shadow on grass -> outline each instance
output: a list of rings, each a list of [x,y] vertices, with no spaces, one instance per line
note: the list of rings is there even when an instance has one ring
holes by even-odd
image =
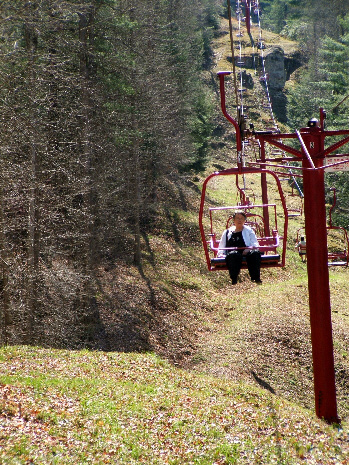
[[[275,390],[265,381],[257,376],[257,374],[253,371],[251,371],[251,373],[257,383],[263,388],[267,390],[273,394],[275,394]]]

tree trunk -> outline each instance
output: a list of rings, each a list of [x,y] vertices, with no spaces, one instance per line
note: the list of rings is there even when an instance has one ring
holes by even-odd
[[[79,13],[79,37],[81,49],[80,54],[80,69],[82,100],[82,109],[83,117],[81,123],[82,145],[82,158],[86,169],[87,185],[88,221],[88,234],[87,267],[92,274],[95,269],[97,264],[98,248],[97,238],[95,232],[95,223],[98,212],[96,184],[95,179],[95,173],[96,169],[91,139],[93,132],[93,128],[91,122],[93,118],[93,106],[92,102],[90,81],[93,77],[95,67],[92,54],[90,50],[93,44],[93,32],[92,30],[95,12],[92,6],[88,11]]]
[[[10,317],[10,303],[8,285],[9,278],[8,276],[9,270],[9,266],[7,261],[6,252],[5,229],[4,219],[3,198],[3,189],[1,185],[0,190],[0,271],[1,269],[0,278],[0,302],[2,302],[2,313],[0,316],[2,323],[2,336],[0,339],[0,343],[7,345],[8,343],[8,329],[11,322]]]
[[[29,344],[33,342],[34,336],[34,326],[38,311],[38,290],[39,272],[38,268],[39,260],[39,230],[38,219],[39,215],[38,210],[38,191],[37,193],[38,174],[40,171],[40,164],[38,154],[36,148],[36,110],[34,105],[30,104],[29,115],[30,132],[31,138],[30,147],[31,169],[29,196],[28,233],[28,262],[27,285],[28,307],[28,324],[25,342]],[[36,80],[35,66],[38,37],[35,31],[35,11],[30,11],[31,6],[29,3],[28,8],[28,20],[25,26],[25,30],[24,34],[28,59],[28,89],[31,96],[35,96]]]

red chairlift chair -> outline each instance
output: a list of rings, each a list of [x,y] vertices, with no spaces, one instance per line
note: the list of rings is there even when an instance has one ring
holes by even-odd
[[[280,182],[277,176],[274,172],[268,170],[255,168],[233,168],[211,174],[205,181],[203,185],[200,207],[199,218],[199,224],[207,265],[210,271],[227,269],[224,256],[219,255],[218,247],[222,232],[222,230],[217,231],[213,216],[214,213],[220,212],[224,212],[228,218],[225,225],[228,227],[231,220],[232,214],[235,210],[244,210],[250,223],[256,227],[256,233],[259,244],[259,249],[262,253],[261,260],[261,268],[272,267],[281,267],[285,266],[288,218],[286,204]],[[279,234],[277,222],[277,215],[276,204],[267,203],[242,205],[238,205],[217,207],[212,207],[205,211],[206,190],[208,182],[213,178],[221,176],[232,176],[250,174],[262,174],[273,176],[276,183],[281,201],[284,216],[283,235]],[[205,229],[204,222],[208,215],[210,229]],[[270,232],[270,220],[271,213],[273,216],[273,228]],[[241,268],[247,268],[244,262]]]
[[[290,194],[287,194],[291,197],[294,197],[298,199],[299,206],[294,208],[288,208],[288,216],[291,217],[298,217],[303,215],[303,197],[300,196],[299,191],[295,192],[295,184],[294,180],[291,184],[291,186],[292,190]]]
[[[331,233],[329,231],[337,231],[341,234],[342,238],[342,243],[344,243],[344,248],[335,251],[328,250],[328,266],[344,266],[349,267],[349,252],[348,254],[349,246],[349,241],[347,232],[344,227],[333,226],[332,224],[327,226],[328,238]],[[296,244],[299,244],[300,238],[305,236],[305,228],[300,228],[297,232],[297,237]],[[338,242],[338,237],[336,237],[334,241]]]
[[[336,205],[336,191],[334,187],[330,189],[334,192],[333,203],[329,211],[329,224],[327,227],[327,233],[329,238],[330,233],[331,235],[330,231],[339,231],[342,237],[342,241],[344,244],[344,249],[337,251],[328,251],[328,266],[348,266],[349,262],[349,243],[347,231],[344,227],[334,226],[332,223],[332,212]]]

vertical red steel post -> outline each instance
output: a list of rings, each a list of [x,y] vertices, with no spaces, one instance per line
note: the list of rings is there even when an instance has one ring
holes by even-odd
[[[330,423],[339,421],[337,413],[335,378],[330,297],[328,263],[326,217],[324,175],[324,169],[315,169],[323,165],[323,159],[316,157],[323,149],[322,129],[315,127],[301,130],[302,138],[316,168],[312,168],[308,159],[303,161],[303,182],[307,258],[309,300],[314,380],[315,405],[316,415]]]
[[[251,32],[251,17],[250,10],[251,6],[250,4],[250,0],[244,0],[245,4],[245,21],[247,32],[250,36]]]
[[[264,232],[265,236],[270,236],[270,226],[269,211],[267,206],[268,202],[268,193],[266,173],[261,172],[261,177],[262,200],[262,201],[264,205],[263,210],[264,226],[265,230]],[[265,141],[261,139],[260,144],[260,153],[261,163],[265,163]],[[262,164],[261,169],[265,168],[265,164]]]

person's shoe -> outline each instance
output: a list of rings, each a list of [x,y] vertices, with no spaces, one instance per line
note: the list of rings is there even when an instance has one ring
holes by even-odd
[[[237,279],[232,279],[232,285],[236,285],[237,283]]]
[[[259,279],[254,281],[256,282],[254,283],[258,284],[262,284],[262,281]]]

